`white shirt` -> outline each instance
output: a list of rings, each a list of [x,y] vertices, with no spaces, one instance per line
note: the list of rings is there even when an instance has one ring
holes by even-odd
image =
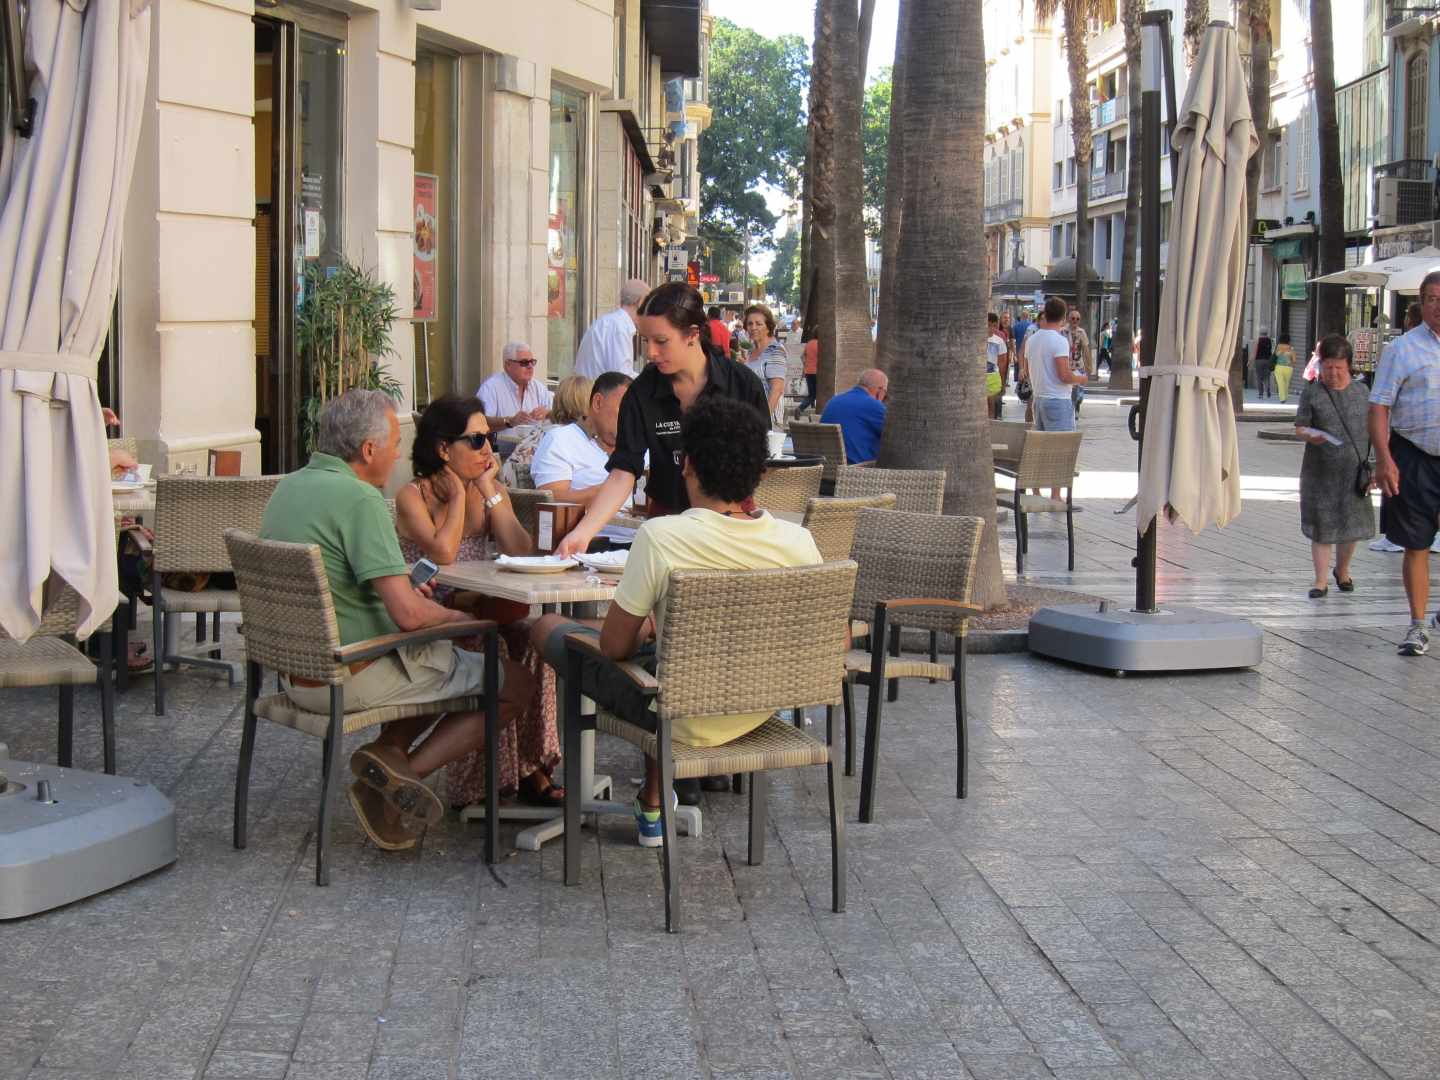
[[[1055,361],[1057,357],[1064,358],[1066,365],[1070,363],[1070,344],[1063,335],[1052,329],[1039,329],[1028,335],[1025,344],[1025,352],[1031,385],[1036,399],[1063,399],[1068,401],[1071,396],[1071,385],[1061,381],[1057,375]]]
[[[998,364],[1000,356],[1006,352],[1006,344],[1004,339],[998,335],[991,334],[987,339],[987,372],[995,372],[999,370]]]
[[[607,467],[609,454],[577,423],[550,428],[541,439],[531,463],[531,481],[537,489],[551,483],[569,481],[573,489],[587,489],[603,483],[609,474]],[[607,526],[600,531],[600,536],[623,542],[630,542],[635,531],[614,526]],[[630,509],[633,499],[627,499],[621,509]]]
[[[486,379],[477,390],[476,396],[481,402],[485,415],[495,417],[510,417],[520,412],[527,412],[539,407],[549,408],[552,402],[553,395],[539,378],[533,378],[526,386],[522,394],[520,387],[502,370]]]
[[[628,312],[621,308],[616,309],[596,319],[585,332],[577,352],[574,370],[576,374],[593,380],[606,371],[619,371],[634,378],[633,362],[636,327]]]

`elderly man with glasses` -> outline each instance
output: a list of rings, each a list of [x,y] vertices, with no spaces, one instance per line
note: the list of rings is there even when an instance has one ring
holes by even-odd
[[[549,416],[553,395],[540,380],[534,379],[536,363],[531,347],[520,342],[511,342],[505,346],[502,354],[503,370],[489,377],[481,384],[476,393],[483,406],[486,420],[492,432],[515,426],[542,421]]]

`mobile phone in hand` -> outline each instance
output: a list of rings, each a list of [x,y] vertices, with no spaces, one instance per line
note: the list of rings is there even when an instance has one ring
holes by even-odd
[[[420,558],[410,570],[410,579],[413,586],[419,587],[429,582],[438,572],[439,568],[435,563],[427,558]]]

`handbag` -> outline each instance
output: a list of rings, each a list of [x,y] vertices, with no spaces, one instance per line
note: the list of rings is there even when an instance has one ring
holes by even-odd
[[[1023,377],[1017,382],[1016,389],[1017,397],[1023,402],[1029,402],[1033,396],[1033,390],[1029,379]]]
[[[1358,446],[1338,405],[1330,388],[1322,383],[1320,384],[1327,394],[1356,456],[1357,464],[1353,485],[1355,493],[1362,497],[1368,496],[1373,483],[1373,464],[1369,459],[1361,455]]]

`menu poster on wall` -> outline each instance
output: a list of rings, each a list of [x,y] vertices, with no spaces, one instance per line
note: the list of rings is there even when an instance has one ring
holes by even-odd
[[[324,179],[322,174],[304,173],[301,179],[301,194],[304,258],[312,260],[320,258],[324,237],[323,206],[324,202]]]
[[[427,322],[436,320],[437,266],[439,234],[438,209],[438,175],[418,172],[414,175],[414,227],[413,322]]]
[[[547,316],[553,318],[563,318],[566,313],[565,293],[566,279],[566,239],[565,235],[566,217],[566,200],[560,200],[555,210],[550,214],[547,244]]]

